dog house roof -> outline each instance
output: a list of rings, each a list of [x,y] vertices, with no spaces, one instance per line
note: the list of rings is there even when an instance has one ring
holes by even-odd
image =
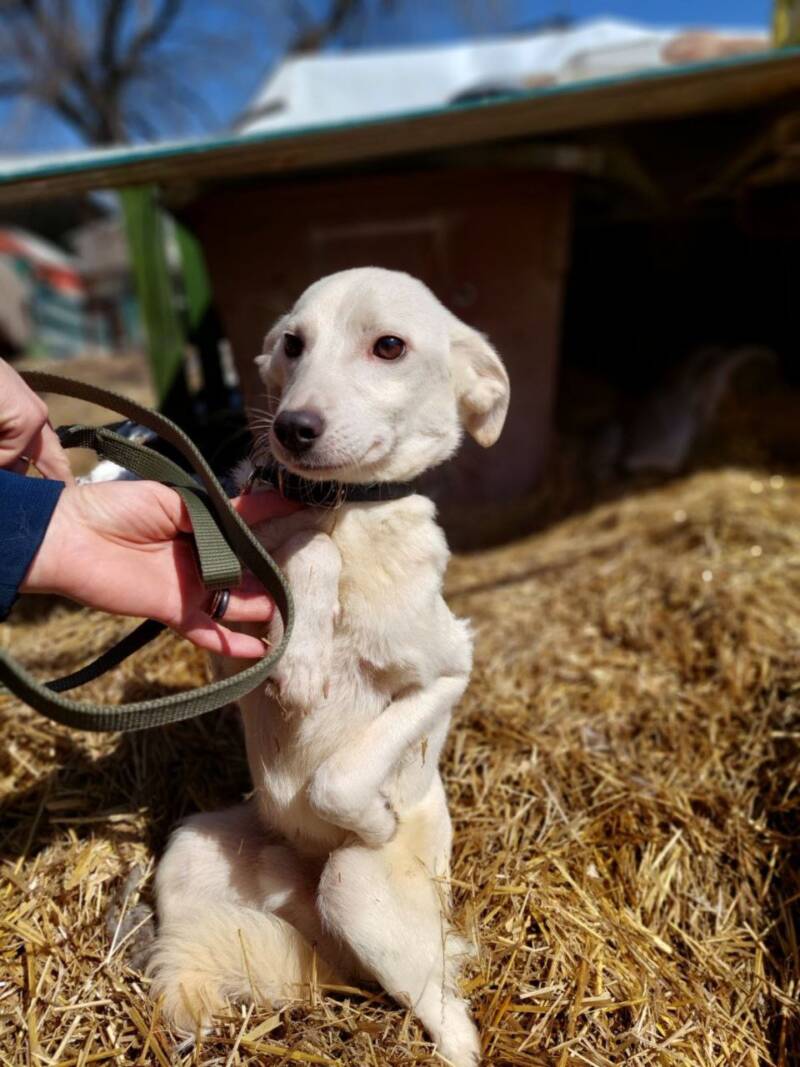
[[[412,110],[390,116],[278,129],[254,129],[212,138],[0,160],[0,202],[60,195],[153,182],[178,186],[197,181],[231,179],[250,174],[286,174],[454,148],[579,132],[682,117],[756,109],[800,93],[800,47],[713,62],[648,70],[630,75],[559,84],[480,101]]]
[[[244,133],[377,118],[444,106],[456,100],[473,99],[484,93],[560,84],[669,66],[671,60],[663,53],[672,41],[687,35],[676,30],[603,17],[565,26],[436,44],[292,55],[283,60],[266,80],[237,124]],[[715,30],[712,35],[722,43],[745,42],[736,54],[768,46],[765,32],[752,30]]]

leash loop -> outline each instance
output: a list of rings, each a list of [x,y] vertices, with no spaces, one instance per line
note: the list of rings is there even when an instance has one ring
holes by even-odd
[[[148,619],[94,662],[66,677],[44,684],[4,651],[0,649],[0,683],[26,703],[53,720],[73,728],[98,731],[139,730],[191,718],[232,702],[264,683],[286,648],[293,626],[293,606],[289,588],[278,567],[228,501],[227,495],[206,461],[185,433],[166,417],[113,392],[51,373],[32,371],[21,375],[32,389],[81,399],[113,411],[154,431],[185,458],[201,482],[201,486],[177,464],[144,445],[131,442],[105,427],[70,426],[59,431],[64,447],[86,446],[146,479],[162,482],[179,492],[190,514],[204,586],[213,591],[240,585],[243,563],[268,590],[284,627],[281,639],[266,656],[232,676],[184,693],[173,693],[151,700],[112,705],[76,701],[59,695],[65,690],[85,683],[113,666],[158,634],[165,627]]]

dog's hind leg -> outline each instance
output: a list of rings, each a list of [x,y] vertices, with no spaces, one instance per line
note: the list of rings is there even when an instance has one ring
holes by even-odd
[[[314,902],[317,871],[310,871],[287,845],[270,841],[260,826],[253,805],[247,804],[225,811],[192,816],[174,832],[155,878],[160,929],[148,969],[153,979],[152,995],[162,998],[162,1011],[178,1030],[193,1033],[230,999],[247,998],[270,1003],[304,996],[315,977],[324,982],[336,977],[330,962],[318,955],[314,942],[322,938]]]
[[[439,778],[425,801],[401,819],[396,837],[379,849],[358,843],[343,846],[331,855],[321,877],[318,892],[319,909],[326,926],[348,945],[362,966],[399,1002],[412,1008],[436,1043],[439,1054],[456,1067],[475,1067],[481,1057],[478,1036],[467,1005],[457,990],[458,971],[469,946],[449,928],[447,920],[447,887],[436,878],[446,875],[451,829]]]

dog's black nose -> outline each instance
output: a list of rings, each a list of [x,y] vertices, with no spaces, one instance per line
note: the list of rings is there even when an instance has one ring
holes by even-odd
[[[315,442],[321,435],[325,426],[324,420],[318,412],[311,410],[283,411],[276,419],[274,423],[274,432],[281,445],[293,454],[298,455],[309,451]]]

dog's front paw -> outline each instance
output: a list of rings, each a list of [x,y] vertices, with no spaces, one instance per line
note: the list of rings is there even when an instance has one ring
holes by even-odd
[[[365,844],[371,847],[378,847],[391,841],[397,832],[398,821],[396,813],[388,800],[381,794],[377,794],[360,812],[350,827],[361,839]]]
[[[329,692],[331,668],[331,657],[309,643],[292,643],[270,676],[277,687],[279,700],[284,706],[304,712],[309,712],[320,705],[328,698]]]
[[[387,798],[378,791],[361,791],[348,776],[323,763],[312,779],[308,793],[310,804],[320,817],[335,825],[352,831],[369,847],[378,847],[393,839],[397,829],[397,816]]]

